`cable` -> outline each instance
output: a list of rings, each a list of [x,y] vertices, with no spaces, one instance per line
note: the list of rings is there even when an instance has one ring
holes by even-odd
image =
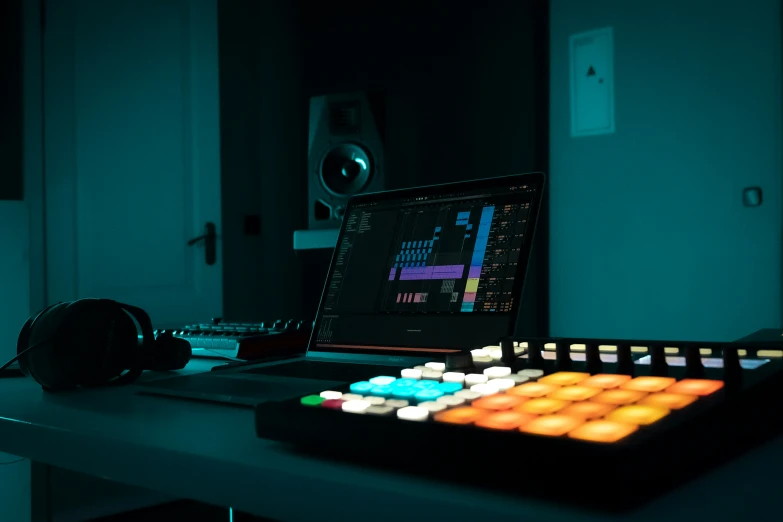
[[[37,347],[48,342],[48,340],[44,340],[33,345],[24,350],[9,360],[4,364],[0,368],[0,373],[7,368],[12,364],[17,361],[20,357],[24,355],[28,352]]]

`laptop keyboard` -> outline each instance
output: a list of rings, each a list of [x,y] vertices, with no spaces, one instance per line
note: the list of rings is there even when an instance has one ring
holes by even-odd
[[[383,374],[394,374],[399,373],[401,367],[347,363],[304,361],[250,369],[241,373],[246,373],[281,377],[353,382],[365,380],[374,375]]]

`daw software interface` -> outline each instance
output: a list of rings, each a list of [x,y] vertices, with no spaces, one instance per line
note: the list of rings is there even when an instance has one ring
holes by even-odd
[[[529,243],[539,199],[540,186],[520,183],[518,177],[515,184],[477,190],[353,204],[349,209],[321,304],[321,320],[317,327],[315,345],[319,351],[372,350],[417,348],[431,350],[444,348],[471,349],[478,344],[492,344],[499,336],[509,335],[528,259]]]

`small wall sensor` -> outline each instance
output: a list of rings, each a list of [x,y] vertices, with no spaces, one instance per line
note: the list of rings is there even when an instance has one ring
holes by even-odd
[[[743,205],[747,207],[754,207],[762,205],[762,191],[760,187],[748,187],[743,190]]]

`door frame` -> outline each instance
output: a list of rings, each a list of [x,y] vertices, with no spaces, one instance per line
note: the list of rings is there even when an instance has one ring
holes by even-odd
[[[43,68],[44,64],[43,47],[45,0],[22,2],[23,37],[23,148],[24,197],[29,213],[30,313],[32,314],[47,306],[46,277],[45,185],[45,148],[44,141]]]

